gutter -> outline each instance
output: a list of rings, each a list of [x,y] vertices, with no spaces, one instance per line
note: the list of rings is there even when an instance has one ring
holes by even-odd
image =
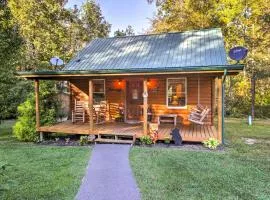
[[[115,69],[111,69],[89,70],[70,70],[40,71],[21,71],[16,73],[17,76],[26,77],[30,77],[29,78],[37,76],[43,77],[54,76],[67,76],[71,75],[78,76],[83,76],[106,75],[138,75],[157,74],[188,73],[196,73],[200,72],[205,73],[209,72],[210,73],[215,72],[219,73],[224,71],[225,70],[230,70],[230,72],[239,72],[243,70],[244,66],[245,65],[238,64],[236,65],[230,65],[210,66],[206,66],[202,67],[198,66],[194,67],[184,67],[162,68],[143,68]]]

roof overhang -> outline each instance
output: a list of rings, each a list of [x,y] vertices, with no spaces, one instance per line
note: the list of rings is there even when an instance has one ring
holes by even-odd
[[[187,67],[165,68],[158,68],[153,69],[149,68],[145,69],[146,68],[130,69],[113,69],[107,70],[109,69],[103,70],[83,70],[79,71],[75,70],[55,71],[21,71],[16,73],[16,75],[21,77],[30,79],[41,78],[58,78],[81,77],[85,77],[108,76],[120,76],[145,75],[149,75],[182,74],[207,74],[205,73],[214,74],[218,74],[223,73],[226,69],[228,74],[237,74],[243,70],[244,66],[243,64],[236,64],[234,65],[210,66]]]

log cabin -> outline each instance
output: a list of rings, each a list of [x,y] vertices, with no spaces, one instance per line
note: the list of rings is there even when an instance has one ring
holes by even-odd
[[[170,133],[173,128],[178,127],[184,141],[201,142],[210,138],[215,138],[222,142],[224,138],[224,82],[227,75],[236,75],[242,71],[244,66],[239,64],[228,64],[222,33],[220,28],[145,35],[104,38],[95,39],[88,44],[69,62],[61,70],[41,71],[28,71],[18,72],[19,76],[35,81],[36,105],[36,129],[38,133],[55,133],[59,132],[70,134],[94,135],[102,141],[111,143],[110,139],[101,139],[100,135],[114,135],[115,139],[124,135],[133,135],[133,140],[149,133],[150,124],[157,124],[158,139],[163,140]],[[68,82],[70,91],[70,108],[68,120],[51,126],[44,126],[40,125],[39,102],[39,80],[56,80]],[[194,123],[190,118],[191,111],[199,105],[209,110],[201,123]],[[106,110],[102,115],[103,119],[101,121],[99,111],[95,109],[100,106],[102,101],[106,103]],[[76,108],[81,102],[82,115],[76,117]]]

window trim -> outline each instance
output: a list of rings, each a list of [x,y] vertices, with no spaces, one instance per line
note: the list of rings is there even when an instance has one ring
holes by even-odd
[[[93,85],[95,81],[103,81],[104,83],[104,92],[95,92],[93,90],[93,97],[95,93],[96,94],[103,94],[104,93],[104,97],[106,101],[106,79],[92,79],[93,81]]]
[[[166,104],[167,108],[172,109],[187,109],[187,77],[182,77],[178,78],[179,77],[175,78],[167,78],[166,81]],[[168,103],[168,84],[169,80],[176,80],[174,79],[180,80],[184,80],[185,86],[185,106],[169,106]]]

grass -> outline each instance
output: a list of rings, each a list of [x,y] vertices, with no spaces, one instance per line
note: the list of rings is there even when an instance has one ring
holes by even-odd
[[[131,152],[130,156],[131,164],[141,192],[143,199],[167,199],[244,199],[270,199],[270,123],[266,121],[255,122],[254,126],[249,126],[242,120],[233,120],[226,121],[226,148],[225,152],[203,152],[185,151],[178,149],[152,148],[142,147],[134,147]],[[248,145],[244,143],[243,137],[257,139],[258,143],[252,145]]]
[[[5,176],[0,176],[0,199],[51,199],[49,200],[58,199],[74,199],[85,171],[90,154],[90,149],[86,147],[59,147],[36,145],[32,143],[26,143],[18,142],[11,134],[11,128],[14,122],[12,121],[8,121],[0,125],[0,163],[7,163],[8,165],[5,172]]]

